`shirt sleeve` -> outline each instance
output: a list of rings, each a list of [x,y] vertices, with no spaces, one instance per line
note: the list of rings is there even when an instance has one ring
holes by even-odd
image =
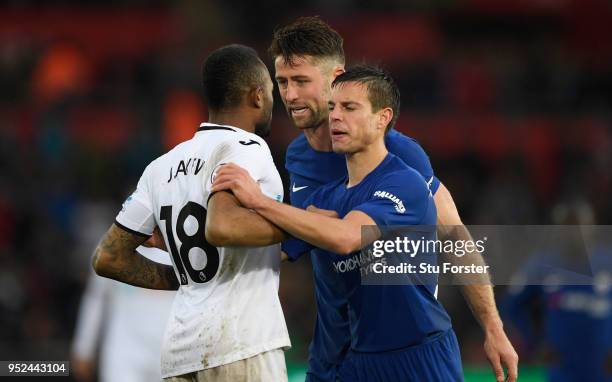
[[[210,195],[212,184],[219,168],[224,164],[234,163],[247,170],[251,177],[259,183],[263,182],[272,170],[276,171],[274,162],[267,144],[262,139],[250,139],[243,136],[237,136],[237,137],[218,144],[211,155],[209,160],[205,167],[206,170],[204,174],[203,183],[206,195]],[[271,198],[278,199],[279,195],[267,194],[265,189],[262,188],[262,192]]]
[[[364,212],[375,221],[378,226],[402,225],[436,224],[434,222],[427,222],[423,221],[429,209],[435,208],[429,188],[423,178],[414,170],[399,171],[389,174],[380,180],[374,189],[368,200],[352,209]]]
[[[435,176],[434,171],[429,158],[424,150],[417,141],[396,131],[395,132],[391,131],[385,141],[387,147],[390,152],[400,158],[403,162],[417,171],[425,180],[433,194],[437,193],[440,183],[439,179]]]
[[[121,210],[116,217],[115,222],[118,226],[134,234],[144,236],[151,236],[156,225],[155,218],[152,206],[152,199],[149,186],[150,166],[148,166],[143,173],[139,181],[136,189],[124,202]]]
[[[293,262],[300,258],[303,255],[311,251],[315,247],[308,243],[302,240],[293,238],[286,240],[281,243],[281,247],[282,251],[286,253],[288,257],[289,261]]]

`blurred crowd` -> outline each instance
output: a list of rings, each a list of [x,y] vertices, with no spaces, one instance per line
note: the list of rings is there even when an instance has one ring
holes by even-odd
[[[402,109],[397,129],[417,139],[429,154],[436,174],[452,192],[465,224],[549,224],[551,207],[563,199],[580,198],[591,204],[597,224],[612,224],[612,39],[612,3],[604,0],[526,1],[473,1],[415,2],[409,7],[401,1],[326,1],[297,1],[288,12],[280,1],[241,3],[183,1],[171,6],[155,1],[153,6],[118,2],[88,8],[68,2],[42,9],[34,3],[0,7],[0,305],[0,359],[67,359],[79,303],[90,269],[90,257],[97,240],[110,224],[148,162],[192,135],[207,113],[200,99],[200,64],[209,51],[225,43],[238,42],[254,46],[270,64],[266,51],[274,26],[303,15],[319,14],[344,36],[348,64],[366,61],[384,65],[397,80],[402,91]],[[315,315],[309,262],[304,260],[284,265],[280,288],[294,348],[288,359],[304,361]],[[445,287],[440,293],[457,329],[465,362],[483,362],[481,334],[455,287]],[[298,132],[291,126],[277,98],[270,144],[278,169],[284,177],[284,149]]]

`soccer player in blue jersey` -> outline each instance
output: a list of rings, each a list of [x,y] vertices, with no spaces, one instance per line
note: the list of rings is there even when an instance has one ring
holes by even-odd
[[[303,132],[288,147],[285,165],[290,175],[290,198],[292,206],[305,207],[304,201],[320,186],[346,176],[346,164],[344,156],[333,152],[328,121],[329,113],[328,106],[332,81],[344,71],[345,61],[342,36],[318,18],[304,17],[275,31],[270,50],[275,66],[275,76],[281,97],[292,123]],[[335,381],[337,372],[350,344],[346,297],[337,286],[340,281],[337,274],[326,268],[319,256],[311,256],[314,278],[317,315],[313,339],[309,349],[308,381]],[[388,150],[418,172],[425,179],[434,195],[441,238],[459,240],[470,238],[462,223],[450,193],[434,176],[428,157],[416,141],[392,129],[385,135],[385,143]],[[462,285],[462,292],[485,333],[485,350],[499,382],[504,380],[502,365],[506,366],[511,380],[515,379],[518,359],[504,332],[496,307],[491,286],[487,285]],[[300,253],[288,243],[283,246],[290,253]]]
[[[553,223],[557,225],[568,225],[566,232],[548,247],[540,249],[522,268],[516,279],[527,285],[515,285],[511,287],[504,303],[505,313],[518,330],[527,348],[542,347],[544,359],[548,364],[548,382],[612,382],[612,248],[609,244],[589,237],[590,226],[595,224],[593,211],[587,203],[579,200],[561,204],[553,209]],[[592,285],[575,285],[575,279],[571,278],[580,263],[588,260],[593,273]],[[537,314],[533,315],[533,306],[538,306]],[[576,229],[575,224],[583,225],[584,229]]]
[[[322,210],[335,211],[339,218],[328,217],[280,203],[265,197],[247,171],[234,164],[228,164],[219,170],[213,185],[213,192],[230,189],[244,207],[252,209],[293,236],[311,244],[312,256],[320,259],[321,265],[334,270],[334,265],[346,260],[346,255],[356,260],[363,246],[361,230],[363,226],[379,226],[402,225],[436,226],[436,209],[429,187],[420,174],[387,150],[384,137],[397,118],[399,106],[399,91],[393,80],[384,72],[374,67],[358,66],[338,76],[334,81],[329,107],[330,130],[333,151],[345,155],[348,175],[319,188],[304,202]],[[343,360],[337,376],[342,381],[463,381],[459,347],[447,314],[435,297],[435,285],[404,285],[366,286],[361,283],[360,268],[368,265],[361,265],[337,274],[338,281],[334,286],[347,300],[351,348]]]

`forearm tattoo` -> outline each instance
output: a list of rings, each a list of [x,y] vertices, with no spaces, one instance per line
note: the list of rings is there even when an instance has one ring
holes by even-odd
[[[146,237],[133,234],[113,225],[101,241],[96,250],[92,263],[97,270],[97,264],[104,263],[103,269],[100,273],[104,276],[129,284],[150,289],[178,290],[179,284],[172,266],[157,263],[135,252],[136,248],[146,241]]]

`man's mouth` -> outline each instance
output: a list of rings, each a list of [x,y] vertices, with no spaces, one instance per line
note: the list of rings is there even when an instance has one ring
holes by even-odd
[[[290,110],[290,114],[293,116],[301,116],[305,114],[306,114],[309,109],[306,107],[291,107]]]

